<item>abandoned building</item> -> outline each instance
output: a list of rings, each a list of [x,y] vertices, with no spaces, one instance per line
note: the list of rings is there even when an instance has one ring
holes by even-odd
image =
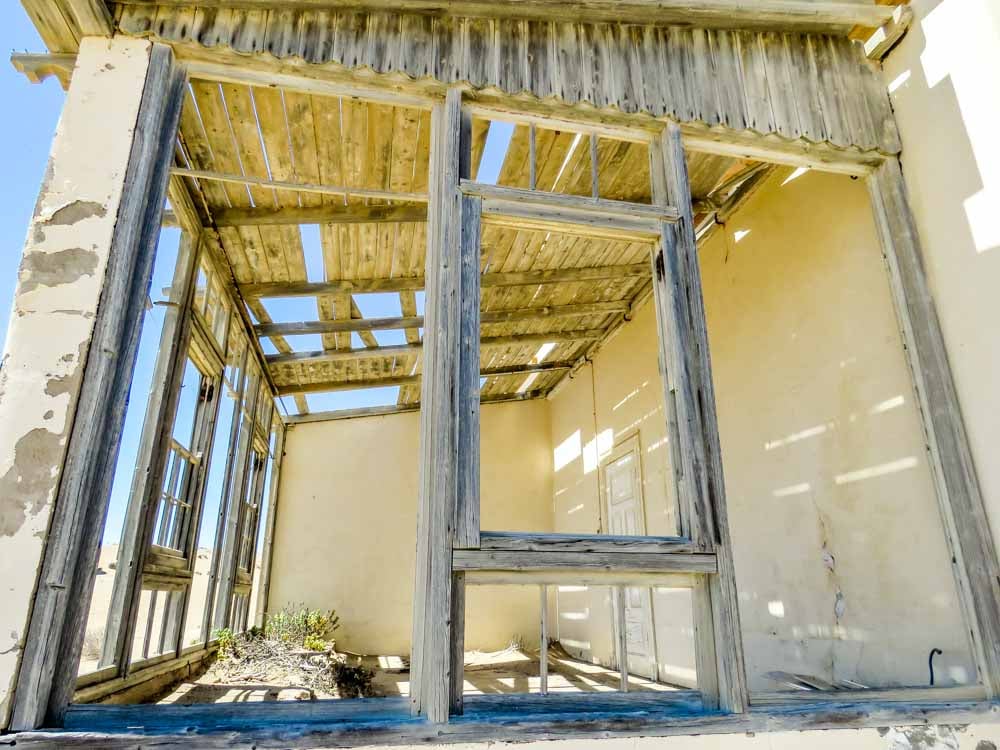
[[[12,64],[35,82],[55,76],[67,93],[24,249],[0,377],[0,747],[313,747],[651,738],[677,748],[994,748],[1000,743],[1000,483],[997,352],[1000,158],[995,154],[1000,16],[988,0],[915,0],[912,6],[853,0],[21,0],[48,49],[12,55]],[[206,679],[243,644],[303,610],[337,613],[333,652],[374,676],[369,696],[315,695],[274,679]],[[327,651],[295,655],[309,670]]]

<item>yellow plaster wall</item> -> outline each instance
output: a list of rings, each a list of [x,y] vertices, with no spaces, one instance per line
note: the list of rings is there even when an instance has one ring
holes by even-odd
[[[927,653],[935,646],[946,652],[937,659],[939,684],[973,677],[910,383],[865,188],[847,177],[808,173],[786,182],[791,170],[782,170],[700,251],[749,677],[753,689],[776,689],[763,673],[777,669],[859,680],[870,685],[927,684]],[[640,419],[646,499],[653,499],[649,517],[658,518],[662,472],[649,470],[667,455],[656,375],[653,317],[650,305],[552,402],[557,531],[594,530],[598,512],[597,472],[587,470]],[[669,606],[658,601],[655,612],[661,663],[677,671],[673,680],[685,685],[683,668],[693,669],[688,599],[675,592]],[[610,643],[610,628],[592,616],[589,628],[560,619],[560,634],[580,642]],[[579,430],[582,447],[578,456],[560,446]],[[608,655],[595,648],[592,657],[603,661]]]
[[[280,484],[269,607],[273,610],[290,604],[336,609],[342,622],[337,646],[360,653],[409,655],[418,483],[419,412],[388,416],[303,424],[288,430]],[[551,529],[551,458],[547,401],[487,405],[482,408],[482,515],[484,529],[545,531]],[[538,645],[539,600],[537,587],[470,588],[467,597],[467,648],[490,650],[506,647],[515,634],[528,645]]]
[[[914,24],[884,62],[884,81],[889,89],[902,139],[904,172],[923,250],[925,266],[941,323],[976,466],[995,538],[1000,543],[1000,467],[996,447],[1000,442],[1000,345],[996,342],[1000,314],[1000,164],[1000,97],[996,92],[1000,77],[1000,4],[993,0],[913,0]]]

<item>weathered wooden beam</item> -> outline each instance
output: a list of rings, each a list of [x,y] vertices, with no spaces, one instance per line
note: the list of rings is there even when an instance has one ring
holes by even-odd
[[[878,231],[889,271],[889,280],[927,442],[929,460],[959,596],[979,676],[991,700],[1000,696],[1000,566],[969,442],[943,336],[923,264],[922,252],[899,161],[891,157],[867,180]]]
[[[277,208],[227,208],[215,210],[213,216],[216,226],[221,227],[293,225],[316,224],[334,224],[427,222],[427,204],[396,204],[392,205],[329,205],[302,207],[292,206]]]
[[[400,277],[391,279],[339,280],[320,282],[273,282],[239,285],[239,291],[246,298],[321,296],[329,294],[417,291],[425,289],[425,277]],[[603,281],[611,279],[650,276],[648,263],[633,264],[499,273],[488,273],[481,276],[480,283],[481,288]]]
[[[541,533],[482,531],[480,548],[486,550],[511,551],[553,551],[606,553],[610,552],[625,553],[637,552],[662,554],[694,551],[695,547],[690,540],[678,537],[591,535],[581,535],[558,533]]]
[[[55,76],[64,90],[68,89],[76,59],[76,54],[22,53],[12,52],[10,58],[12,66],[32,83],[39,83],[51,76]]]
[[[700,574],[661,571],[657,572],[628,570],[576,569],[519,570],[474,570],[466,571],[466,585],[534,585],[606,587],[619,585],[634,586],[653,586],[680,589],[692,589],[704,576]]]
[[[330,320],[259,324],[254,328],[258,336],[280,336],[304,334],[322,334],[335,332],[407,329],[418,329],[424,326],[424,316],[373,318],[358,318],[350,320]],[[629,308],[628,301],[614,301],[498,311],[487,311],[480,314],[481,323],[488,324],[523,322],[627,312]]]
[[[278,394],[283,396],[296,394],[330,392],[371,388],[413,385],[421,382],[423,377],[419,374],[410,375],[337,381],[327,381],[279,386]],[[526,365],[515,365],[502,367],[477,369],[474,376],[478,385],[479,377],[486,377],[567,371],[573,365],[561,362]]]
[[[891,7],[854,2],[832,2],[825,0],[757,0],[753,3],[737,0],[575,0],[569,3],[562,0],[408,0],[403,4],[389,0],[286,0],[284,6],[303,9],[329,9],[358,8],[381,11],[404,9],[416,13],[433,13],[459,16],[515,18],[543,20],[692,25],[710,28],[745,28],[819,31],[846,34],[855,26],[877,27],[891,19]],[[122,0],[127,5],[183,5],[185,0]],[[236,4],[245,8],[271,8],[275,0],[239,0]],[[201,6],[229,7],[232,0],[202,0]]]
[[[0,438],[0,453],[11,477],[18,477],[18,513],[5,533],[0,577],[6,584],[0,623],[11,647],[0,653],[0,727],[29,728],[59,723],[72,694],[82,646],[100,542],[154,258],[185,77],[168,47],[139,40],[90,38],[81,45],[80,60],[53,143],[47,178],[41,187],[22,262],[13,316],[4,354],[6,385],[0,397],[0,414],[6,427]]]
[[[463,138],[460,89],[449,89],[445,102],[432,108],[427,245],[425,272],[427,282],[425,302],[426,323],[424,337],[420,454],[422,470],[418,501],[411,673],[411,712],[435,724],[447,723],[451,709],[455,670],[462,670],[462,663],[454,663],[453,598],[455,582],[451,562],[459,468],[457,461],[460,413],[457,409],[463,360],[461,279],[461,198],[458,188],[463,166],[467,168],[471,159],[462,157],[466,149],[471,153],[471,137]]]
[[[396,192],[383,190],[311,183],[285,181],[254,177],[245,175],[179,167],[174,167],[171,172],[178,176],[201,180],[271,188],[275,189],[347,197],[402,201],[409,202],[427,202],[427,194],[417,192]]]
[[[540,686],[539,691],[541,695],[548,695],[548,600],[547,593],[548,589],[546,584],[539,585],[540,601],[540,644],[539,667]]]
[[[359,418],[374,416],[386,416],[417,411],[421,409],[420,402],[414,403],[396,404],[319,412],[312,412],[308,414],[288,416],[285,420],[287,425],[293,425],[317,422]],[[544,397],[545,392],[538,390],[533,390],[520,393],[502,394],[480,396],[480,404],[496,404],[530,400]]]
[[[912,23],[914,15],[911,7],[907,5],[898,5],[893,8],[893,16],[877,28],[874,32],[864,43],[865,54],[869,59],[880,61],[902,38]]]
[[[739,606],[726,503],[726,495],[707,330],[685,152],[680,127],[670,122],[650,151],[654,201],[679,208],[681,219],[675,224],[663,224],[662,246],[653,256],[658,322],[661,345],[661,367],[666,367],[665,380],[674,387],[666,393],[669,429],[680,436],[678,458],[685,475],[677,477],[678,492],[686,498],[681,509],[690,514],[687,522],[692,540],[715,550],[718,557],[718,574],[709,578],[708,597],[695,597],[695,603],[705,605],[695,609],[696,633],[702,635],[697,647],[704,657],[714,646],[719,708],[734,713],[746,712],[749,705],[739,615]],[[704,690],[706,701],[710,703],[717,697]],[[662,336],[672,334],[673,339],[665,344]]]
[[[423,351],[423,344],[405,344],[345,350],[335,350],[304,352],[294,352],[267,356],[266,360],[269,365],[300,363],[332,362],[388,358],[413,355]],[[580,330],[537,334],[525,334],[480,338],[480,347],[530,346],[551,343],[569,343],[599,340],[606,332],[602,329],[586,329]]]
[[[650,241],[658,236],[660,222],[677,220],[677,213],[668,207],[529,190],[464,181],[461,190],[467,195],[473,195],[483,199],[483,223],[509,228],[577,234],[601,238]]]
[[[709,574],[717,572],[716,556],[711,553],[671,553],[667,554],[642,552],[594,552],[484,550],[456,549],[453,554],[453,565],[455,570],[478,571],[504,571],[595,570],[623,572],[671,572]]]

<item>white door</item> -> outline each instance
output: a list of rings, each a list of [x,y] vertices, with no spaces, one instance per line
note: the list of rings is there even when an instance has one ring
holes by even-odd
[[[604,481],[609,513],[609,533],[613,535],[646,535],[641,485],[640,453],[637,439],[633,438],[615,450],[604,466]],[[651,594],[649,587],[627,587],[625,594],[625,620],[629,673],[653,679],[657,679],[657,667],[652,623]]]

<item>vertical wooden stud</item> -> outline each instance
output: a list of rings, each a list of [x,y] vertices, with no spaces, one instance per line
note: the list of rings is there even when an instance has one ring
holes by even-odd
[[[615,603],[614,607],[616,619],[616,649],[618,665],[620,676],[620,692],[628,692],[628,661],[627,638],[626,597],[626,586],[618,585],[613,588]]]
[[[548,695],[548,607],[547,586],[543,584],[539,586],[540,594],[540,695]]]
[[[953,559],[953,570],[979,676],[990,698],[1000,697],[1000,566],[967,436],[941,328],[925,273],[918,234],[908,201],[899,160],[890,157],[867,179],[877,227],[889,271],[890,284],[920,410],[945,534]]]
[[[591,176],[591,195],[595,200],[599,198],[599,180],[598,157],[598,136],[592,133],[589,137]]]
[[[478,539],[478,331],[463,323],[463,313],[468,318],[473,296],[478,316],[478,232],[474,243],[462,243],[463,204],[459,188],[460,176],[469,173],[471,162],[471,127],[461,108],[461,90],[450,89],[444,102],[432,109],[431,156],[429,190],[426,270],[424,354],[421,407],[420,494],[418,506],[411,675],[411,712],[438,724],[447,720],[462,664],[457,653],[456,605],[464,599],[464,579],[452,577],[452,555],[457,519],[466,525],[475,514],[475,535]],[[475,246],[475,279],[461,255]],[[468,541],[473,535],[467,526],[462,532]],[[475,369],[474,384],[468,370]],[[470,407],[475,393],[476,407]],[[474,502],[474,511],[465,505]]]
[[[698,591],[694,597],[695,630],[700,633],[697,643],[704,653],[699,658],[700,673],[709,669],[710,648],[707,643],[710,622],[714,640],[716,681],[698,674],[706,705],[715,705],[728,712],[745,712],[749,707],[736,585],[726,507],[725,488],[698,258],[685,156],[679,126],[670,122],[650,150],[654,203],[674,206],[680,212],[679,222],[663,225],[662,246],[653,252],[653,279],[661,344],[666,336],[671,338],[661,358],[674,373],[667,373],[669,399],[673,393],[680,443],[679,493],[681,513],[692,540],[705,549],[716,551],[720,571],[709,579],[707,596]]]

